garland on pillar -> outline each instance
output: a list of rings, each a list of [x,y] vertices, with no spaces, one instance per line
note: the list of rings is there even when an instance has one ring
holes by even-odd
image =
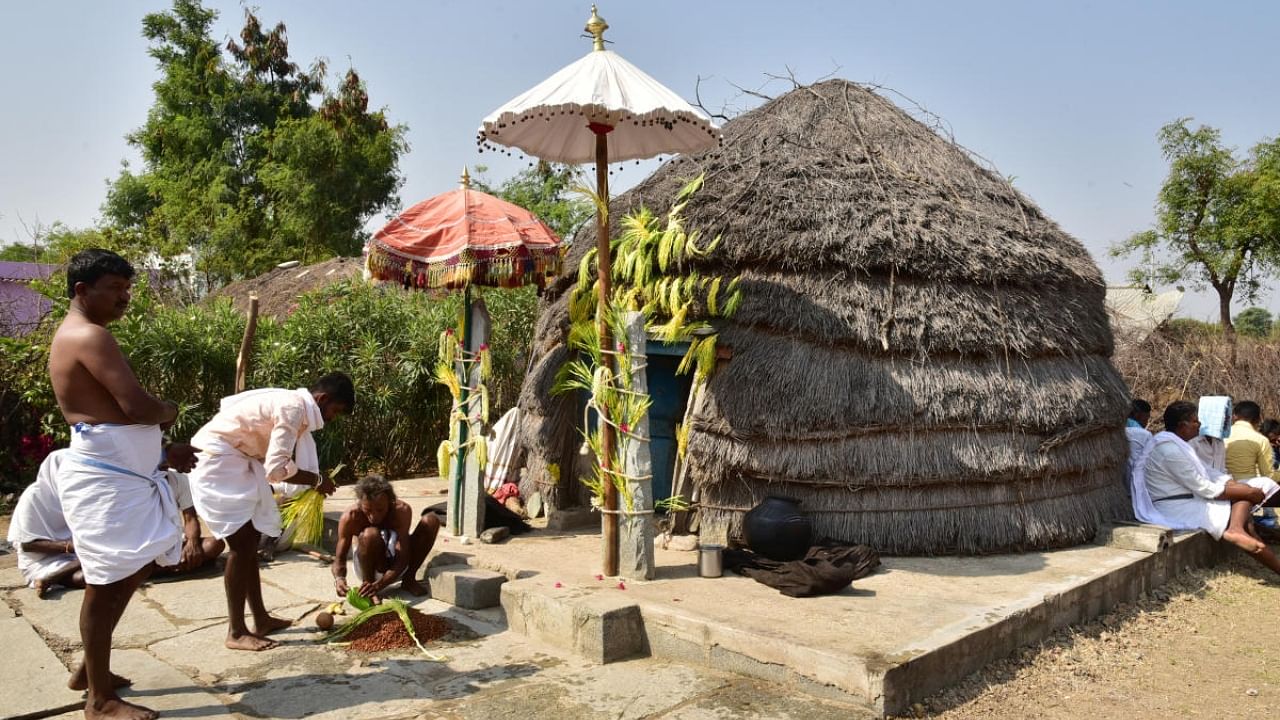
[[[485,383],[492,374],[491,354],[487,343],[481,344],[477,352],[471,354],[463,345],[459,334],[450,327],[442,333],[439,345],[439,361],[436,367],[436,380],[449,390],[453,403],[449,418],[451,435],[438,446],[437,459],[440,477],[447,477],[454,459],[464,467],[467,454],[474,451],[479,469],[483,471],[487,464],[488,456],[487,441],[482,433],[469,433],[466,442],[460,442],[461,427],[465,424],[477,423],[488,426],[490,417],[489,392]],[[463,381],[473,377],[476,366],[478,366],[480,380],[475,386],[463,385]],[[461,366],[461,379],[454,366]],[[463,390],[468,392],[464,402]]]
[[[552,392],[579,390],[591,393],[588,408],[603,409],[608,422],[616,428],[618,438],[607,470],[603,463],[598,429],[584,426],[585,445],[598,458],[594,474],[582,480],[593,493],[593,504],[602,508],[606,483],[614,483],[625,512],[634,512],[628,480],[636,480],[622,470],[628,444],[641,439],[631,432],[650,409],[650,397],[629,389],[631,374],[645,359],[628,346],[625,319],[628,312],[641,312],[648,331],[664,342],[689,341],[689,347],[676,371],[680,373],[694,372],[694,386],[705,384],[716,364],[717,337],[709,320],[732,316],[742,301],[738,278],[699,274],[692,265],[708,256],[719,245],[720,237],[700,245],[700,231],[686,232],[682,214],[690,198],[703,186],[702,174],[682,187],[665,219],[642,207],[622,219],[622,235],[613,242],[613,289],[603,315],[615,340],[614,348],[602,348],[597,325],[596,249],[589,250],[580,261],[576,288],[570,299],[569,346],[578,351],[578,357],[563,367]],[[671,497],[658,506],[678,510],[688,507],[682,497]],[[599,212],[606,213],[605,205],[587,188],[578,189],[592,198]],[[610,371],[609,355],[616,360],[617,372]]]

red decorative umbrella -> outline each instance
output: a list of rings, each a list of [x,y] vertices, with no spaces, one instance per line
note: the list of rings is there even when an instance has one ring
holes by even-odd
[[[474,285],[509,288],[532,284],[541,287],[559,272],[561,264],[560,240],[549,227],[528,210],[485,193],[470,188],[469,173],[464,169],[460,187],[415,204],[378,231],[368,243],[366,267],[371,278],[421,289],[458,289]]]
[[[461,533],[461,501],[465,467],[464,459],[470,414],[469,381],[473,364],[479,360],[478,350],[472,349],[470,294],[471,285],[510,288],[533,284],[541,288],[561,270],[560,238],[530,211],[496,197],[470,188],[470,176],[464,167],[460,187],[415,204],[376,233],[366,245],[366,274],[369,278],[419,289],[463,289],[464,305],[461,338],[459,405],[468,417],[459,421],[457,457],[451,479],[451,533]]]

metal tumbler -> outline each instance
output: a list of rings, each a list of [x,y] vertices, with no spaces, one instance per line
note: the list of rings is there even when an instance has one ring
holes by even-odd
[[[712,544],[699,546],[699,573],[702,578],[714,578],[721,577],[723,568],[723,552],[724,546]]]

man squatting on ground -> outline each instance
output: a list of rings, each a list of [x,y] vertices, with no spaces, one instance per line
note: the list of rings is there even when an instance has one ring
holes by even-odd
[[[414,578],[434,543],[441,525],[439,517],[425,509],[411,535],[409,531],[413,511],[408,504],[398,499],[391,484],[380,475],[370,475],[359,481],[355,488],[357,502],[343,513],[339,521],[337,544],[332,569],[336,594],[343,598],[348,594],[347,566],[348,554],[354,565],[361,595],[379,603],[384,590],[399,579],[402,589],[418,596],[425,595],[429,590]]]
[[[94,249],[75,254],[66,266],[70,308],[51,341],[48,369],[61,414],[72,427],[70,446],[56,474],[57,495],[72,538],[72,548],[78,558],[86,587],[79,617],[85,658],[68,683],[72,689],[88,689],[85,718],[124,718],[148,720],[157,716],[154,711],[123,701],[114,690],[128,681],[109,672],[112,635],[134,591],[156,565],[174,565],[180,561],[182,529],[176,504],[169,487],[156,472],[162,453],[162,429],[171,425],[179,410],[173,402],[160,400],[141,387],[106,324],[123,317],[131,297],[132,265],[113,252]]]
[[[1273,507],[1280,502],[1279,486],[1269,478],[1255,477],[1243,482],[1234,481],[1230,475],[1207,468],[1188,443],[1199,434],[1200,422],[1196,405],[1180,400],[1167,407],[1163,415],[1165,430],[1154,436],[1135,463],[1131,486],[1135,513],[1141,521],[1177,529],[1201,529],[1246,551],[1268,568],[1280,574],[1280,562],[1270,548],[1258,538],[1250,520],[1254,508],[1262,505]]]
[[[85,588],[84,577],[57,493],[56,475],[69,450],[57,450],[46,457],[38,470],[36,480],[24,490],[15,508],[11,521],[8,538],[17,551],[19,569],[28,585],[42,598],[53,587]],[[178,453],[174,445],[173,458],[167,459],[177,468],[169,468],[163,461],[161,466],[182,516],[183,534],[181,557],[179,564],[170,568],[157,568],[158,572],[178,574],[196,569],[215,559],[224,549],[224,542],[211,538],[202,538],[200,524],[192,503],[187,478],[177,471],[189,471],[195,459],[192,452]]]
[[[229,621],[226,647],[259,652],[277,645],[265,636],[290,625],[289,621],[271,616],[263,603],[257,556],[260,536],[279,537],[282,531],[280,514],[268,483],[285,482],[313,487],[329,496],[336,489],[331,479],[321,478],[313,433],[355,406],[355,392],[351,380],[341,372],[323,376],[311,388],[294,390],[269,388],[248,391],[224,398],[216,415],[196,433],[191,442],[200,448],[201,461],[190,476],[192,495],[198,513],[216,537],[227,541],[229,548],[224,577]],[[244,618],[246,601],[254,620],[253,632],[248,629]]]

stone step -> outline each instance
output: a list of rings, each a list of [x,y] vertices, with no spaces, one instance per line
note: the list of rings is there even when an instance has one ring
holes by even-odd
[[[553,588],[545,580],[530,578],[508,582],[502,586],[501,599],[509,628],[532,638],[570,651],[598,663],[611,663],[647,653],[645,630],[639,606],[620,594],[609,594],[574,588]]]
[[[508,579],[505,575],[464,564],[453,564],[447,565],[433,564],[428,567],[427,575],[430,585],[432,598],[466,609],[483,609],[500,605],[501,589]]]

